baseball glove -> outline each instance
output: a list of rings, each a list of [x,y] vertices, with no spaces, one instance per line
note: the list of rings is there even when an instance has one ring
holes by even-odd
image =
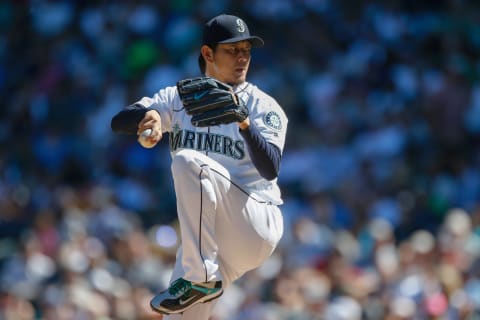
[[[231,86],[210,77],[198,77],[181,80],[177,82],[177,87],[180,98],[183,103],[186,113],[192,116],[191,121],[192,125],[199,127],[213,126],[235,122],[241,122],[247,118],[249,113],[248,110],[244,104],[233,91]]]

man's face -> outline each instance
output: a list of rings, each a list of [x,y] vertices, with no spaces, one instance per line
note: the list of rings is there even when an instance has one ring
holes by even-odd
[[[249,41],[241,41],[236,43],[226,44],[218,44],[213,54],[213,59],[210,70],[210,75],[221,81],[234,85],[242,83],[246,81],[246,76],[248,71],[251,55],[251,45]]]

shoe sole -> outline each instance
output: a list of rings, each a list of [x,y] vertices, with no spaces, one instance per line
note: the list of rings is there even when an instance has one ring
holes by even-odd
[[[186,310],[197,304],[202,303],[206,303],[218,298],[222,295],[224,291],[222,289],[218,294],[212,297],[213,296],[206,296],[203,298],[198,300],[190,305],[186,306],[185,308],[172,311],[166,311],[158,309],[153,306],[151,302],[150,301],[150,306],[152,310],[153,311],[162,314],[166,315],[171,314],[180,314],[182,313]]]

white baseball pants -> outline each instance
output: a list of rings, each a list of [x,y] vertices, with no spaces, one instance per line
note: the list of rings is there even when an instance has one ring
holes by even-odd
[[[182,277],[192,282],[222,281],[224,288],[248,271],[257,268],[271,255],[283,233],[283,219],[279,208],[260,199],[252,197],[233,181],[225,167],[198,151],[186,149],[176,153],[172,160],[172,171],[177,201],[177,207],[182,243],[179,249],[171,281]],[[165,316],[164,320],[208,320],[214,301],[194,306],[180,315]]]

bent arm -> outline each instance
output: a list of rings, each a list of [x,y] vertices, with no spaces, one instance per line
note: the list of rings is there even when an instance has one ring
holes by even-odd
[[[278,177],[280,166],[281,156],[281,152],[279,148],[273,144],[268,142],[261,134],[257,128],[253,125],[248,124],[247,126],[240,126],[240,133],[247,143],[248,151],[254,165],[262,177],[268,180],[272,180]]]
[[[111,128],[115,133],[124,134],[137,134],[138,126],[140,122],[145,116],[148,109],[138,104],[135,104],[128,106],[122,110],[113,117],[111,121]]]
[[[114,132],[121,134],[138,135],[138,141],[143,146],[148,145],[150,148],[157,144],[162,138],[162,129],[160,113],[156,108],[146,108],[139,104],[135,104],[125,108],[114,116],[111,121],[111,127]],[[140,141],[141,137],[139,136],[145,129],[152,129],[151,134],[146,139],[148,140],[148,144],[143,143]]]

